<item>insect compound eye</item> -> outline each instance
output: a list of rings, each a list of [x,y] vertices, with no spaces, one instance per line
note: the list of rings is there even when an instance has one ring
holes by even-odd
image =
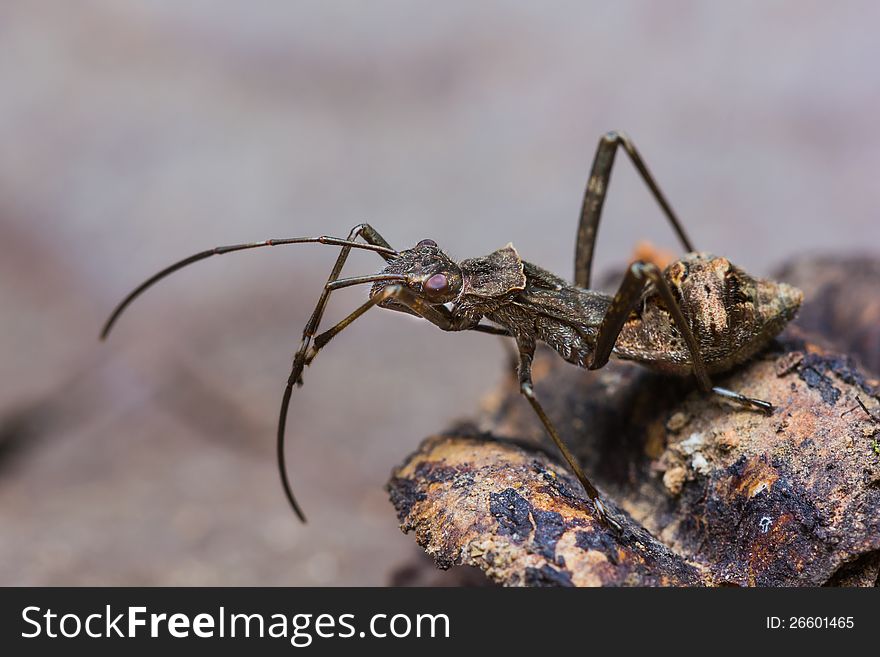
[[[449,287],[449,282],[447,276],[441,272],[430,277],[424,284],[423,289],[428,295],[435,296],[445,293]]]
[[[424,239],[417,243],[417,248],[424,247],[431,247],[436,248],[437,244],[434,240],[428,239]]]

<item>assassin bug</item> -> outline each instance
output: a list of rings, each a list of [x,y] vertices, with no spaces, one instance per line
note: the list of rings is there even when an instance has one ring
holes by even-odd
[[[609,132],[600,139],[583,200],[577,237],[574,284],[521,259],[512,243],[486,256],[455,262],[428,238],[409,249],[397,251],[371,226],[363,223],[353,228],[346,239],[328,236],[280,239],[218,247],[188,257],[155,274],[124,298],[108,318],[100,337],[105,339],[120,314],[138,295],[164,277],[188,265],[212,256],[266,246],[313,243],[342,247],[306,327],[284,391],[277,430],[277,460],[285,496],[302,522],[306,520],[293,494],[284,459],[285,426],[293,387],[302,384],[303,370],[334,337],[374,306],[416,315],[447,331],[471,330],[513,338],[517,349],[519,387],[593,503],[597,518],[612,528],[619,528],[536,397],[532,384],[531,364],[538,341],[546,343],[567,361],[582,368],[599,369],[614,355],[673,375],[694,375],[701,390],[768,414],[774,409],[771,403],[712,385],[711,376],[728,370],[759,352],[792,318],[801,304],[802,292],[791,286],[751,276],[724,258],[696,251],[632,142],[623,133]],[[663,270],[648,261],[631,263],[615,296],[589,289],[594,248],[601,213],[618,147],[623,148],[648,187],[688,254]],[[368,300],[337,324],[319,334],[318,329],[331,292],[344,287],[372,283]],[[339,278],[352,248],[374,251],[387,262],[379,274]]]

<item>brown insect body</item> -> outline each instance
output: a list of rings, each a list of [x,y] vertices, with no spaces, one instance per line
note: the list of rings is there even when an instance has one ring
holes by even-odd
[[[749,359],[765,347],[795,315],[803,299],[803,293],[798,289],[785,283],[754,277],[724,258],[705,253],[691,253],[669,265],[663,272],[699,344],[701,354],[710,374],[722,373]],[[654,288],[649,288],[645,293],[638,314],[624,325],[615,347],[615,354],[622,359],[635,360],[646,366],[665,373],[686,376],[693,372],[693,360],[666,307]]]
[[[614,300],[611,295],[570,284],[558,276],[522,259],[511,244],[486,256],[456,263],[430,241],[401,253],[381,273],[407,275],[410,289],[430,303],[441,301],[423,293],[422,283],[435,275],[447,276],[449,290],[442,303],[449,303],[455,330],[470,330],[484,318],[508,330],[517,341],[542,340],[568,362],[584,368],[590,368],[599,329]],[[667,266],[663,274],[699,344],[708,373],[721,373],[750,358],[768,344],[794,316],[802,300],[802,293],[791,285],[754,277],[722,257],[704,253],[691,253]],[[694,362],[669,310],[653,284],[643,291],[639,304],[622,327],[612,353],[619,358],[634,361],[667,374],[691,376]],[[412,313],[392,298],[378,305]],[[392,283],[375,282],[370,296],[377,294]]]
[[[774,411],[772,403],[713,385],[710,374],[723,372],[755,355],[792,319],[801,301],[802,293],[791,286],[750,276],[724,258],[697,252],[632,142],[622,133],[609,132],[600,139],[583,199],[576,243],[573,283],[521,259],[512,244],[481,257],[455,262],[431,240],[423,240],[412,248],[398,251],[370,224],[355,225],[347,239],[331,236],[286,238],[216,247],[193,255],[163,269],[139,285],[115,307],[100,335],[106,337],[122,312],[145,290],[179,269],[212,256],[265,247],[311,243],[340,247],[340,252],[306,326],[283,393],[276,442],[279,471],[285,495],[299,518],[305,519],[289,484],[283,442],[293,387],[303,384],[302,373],[334,337],[376,305],[417,316],[446,331],[470,330],[513,338],[517,347],[519,387],[586,492],[599,520],[614,528],[618,526],[537,399],[530,370],[537,342],[544,342],[570,363],[588,369],[602,368],[612,354],[676,376],[693,374],[700,389],[742,406],[768,414]],[[649,262],[634,261],[628,268],[617,292],[612,296],[591,289],[590,279],[598,226],[617,150],[623,148],[653,195],[688,254],[663,270]],[[318,332],[331,293],[340,288],[371,283],[369,299],[331,328]],[[373,251],[388,263],[379,274],[339,278],[352,248]]]

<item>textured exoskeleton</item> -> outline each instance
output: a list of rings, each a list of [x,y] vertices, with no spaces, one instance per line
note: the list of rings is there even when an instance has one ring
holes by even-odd
[[[523,260],[511,244],[488,255],[455,262],[432,240],[423,240],[411,249],[396,251],[375,229],[364,223],[353,228],[347,239],[333,237],[291,238],[219,247],[193,255],[155,274],[119,303],[104,326],[105,337],[122,311],[146,288],[176,270],[210,256],[259,247],[312,242],[342,247],[339,255],[302,336],[282,400],[277,437],[278,464],[285,493],[296,513],[304,519],[290,487],[284,459],[284,438],[288,407],[294,385],[301,384],[303,371],[330,340],[368,310],[377,306],[417,315],[448,331],[472,330],[514,338],[517,347],[519,386],[592,501],[598,518],[612,527],[618,526],[535,396],[530,369],[537,343],[543,341],[569,362],[589,370],[604,366],[611,355],[637,362],[665,373],[684,376],[693,374],[702,390],[769,414],[774,409],[771,403],[712,385],[710,375],[729,370],[761,350],[792,319],[802,300],[801,291],[785,284],[753,277],[723,258],[695,251],[672,210],[631,141],[620,133],[608,133],[601,138],[583,200],[575,257],[575,274],[573,283]],[[688,254],[661,270],[656,264],[641,261],[630,264],[615,296],[590,289],[590,275],[596,234],[617,148],[624,148],[669,220]],[[369,299],[339,323],[318,335],[317,331],[330,294],[338,288],[372,282]],[[376,251],[388,263],[379,274],[340,279],[341,271],[352,248]]]

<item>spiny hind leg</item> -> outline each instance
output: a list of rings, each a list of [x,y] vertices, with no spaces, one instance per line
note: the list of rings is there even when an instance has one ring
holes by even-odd
[[[611,131],[603,135],[599,142],[584,195],[579,223],[576,245],[574,282],[578,287],[589,288],[591,279],[591,269],[598,227],[607,191],[616,154],[619,147],[624,149],[670,223],[686,251],[690,252],[694,249],[681,224],[632,141],[624,133]]]
[[[713,385],[699,347],[699,343],[693,333],[661,270],[656,264],[638,261],[630,266],[604,317],[599,329],[592,360],[588,369],[598,369],[606,364],[622,329],[630,314],[641,301],[645,286],[653,283],[670,312],[676,327],[688,346],[693,366],[693,372],[702,391],[715,394],[725,399],[741,405],[759,410],[767,415],[773,412],[773,406],[769,402],[749,397],[722,387]]]

